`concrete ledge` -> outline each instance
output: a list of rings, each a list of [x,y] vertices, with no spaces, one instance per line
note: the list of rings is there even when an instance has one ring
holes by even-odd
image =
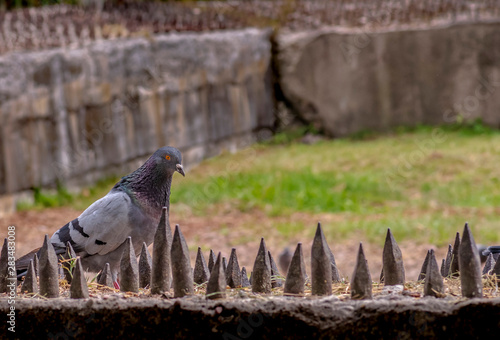
[[[386,339],[449,338],[462,338],[473,339],[496,334],[500,328],[500,298],[463,300],[425,298],[421,299],[399,296],[387,296],[369,301],[339,301],[336,297],[322,298],[293,298],[273,297],[246,298],[237,300],[209,301],[200,296],[175,300],[140,298],[122,298],[115,296],[105,300],[101,299],[76,300],[62,299],[45,300],[25,299],[16,301],[16,338],[37,337],[41,334],[48,334],[49,338],[67,339],[75,337],[79,339],[110,338],[209,338],[237,339],[248,338],[272,339],[323,338],[382,338]],[[0,301],[0,310],[5,316],[9,307],[6,298]],[[7,324],[2,322],[2,334],[7,334]]]

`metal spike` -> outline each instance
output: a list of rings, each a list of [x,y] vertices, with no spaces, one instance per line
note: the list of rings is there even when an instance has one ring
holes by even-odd
[[[441,268],[440,267],[440,272],[443,277],[444,277],[448,276],[446,275],[446,271],[445,266],[446,268],[446,263],[445,259],[442,259]]]
[[[354,272],[353,272],[351,281],[350,286],[352,299],[372,299],[372,281],[366,258],[365,257],[363,248],[361,243],[360,243]]]
[[[227,269],[227,262],[226,257],[222,257],[222,261],[224,270],[226,273]]]
[[[7,292],[8,278],[8,241],[5,237],[1,252],[0,259],[0,293],[2,293]]]
[[[288,247],[287,247],[279,254],[278,261],[279,265],[282,272],[286,275],[292,259],[293,255]]]
[[[284,295],[303,295],[304,293],[306,277],[306,270],[304,258],[302,248],[302,243],[298,243],[289,265],[285,282],[284,289]]]
[[[265,243],[264,238],[261,238],[259,249],[254,264],[253,270],[251,276],[252,292],[257,293],[271,293],[271,266],[269,260]]]
[[[318,224],[311,250],[311,273],[312,295],[332,295],[332,285],[331,260],[326,241],[320,223]]]
[[[59,296],[58,268],[58,260],[53,247],[48,236],[49,235],[45,235],[43,246],[40,250],[39,267],[40,265],[39,273],[40,295],[49,298],[54,298]]]
[[[405,281],[405,274],[401,250],[397,244],[392,234],[390,229],[388,229],[384,246],[383,255],[384,285],[404,285]]]
[[[193,281],[193,272],[191,268],[188,247],[183,235],[180,230],[178,223],[175,228],[172,244],[171,252],[173,281],[174,297],[181,297],[194,294]]]
[[[451,272],[451,265],[454,257],[453,253],[453,249],[451,245],[448,245],[448,249],[444,264],[444,269],[443,267],[442,272],[445,274],[442,276],[446,277],[450,276]],[[457,263],[457,269],[458,267],[458,261]]]
[[[424,285],[424,296],[444,297],[444,289],[443,278],[439,270],[437,262],[435,257],[434,250],[430,249],[428,254],[429,254],[428,264],[427,264],[425,280]]]
[[[241,273],[241,277],[242,287],[250,287],[251,285],[250,281],[249,280],[247,272],[245,267],[242,267]]]
[[[75,259],[76,261],[77,256],[70,242],[68,241],[66,244],[66,253],[70,260],[71,259]]]
[[[139,287],[142,288],[150,287],[151,283],[152,269],[152,259],[147,246],[145,242],[143,243],[139,260]]]
[[[103,270],[101,272],[98,277],[97,283],[99,284],[113,288],[114,288],[114,285],[112,277],[109,263],[106,263]]]
[[[194,270],[193,279],[195,283],[200,284],[207,282],[210,276],[208,268],[200,247],[198,247],[198,250],[196,258]]]
[[[89,294],[87,284],[82,266],[80,257],[77,257],[75,266],[74,271],[73,279],[70,288],[70,297],[74,299],[89,298]]]
[[[38,293],[38,286],[35,274],[34,263],[33,265],[33,260],[30,260],[26,276],[25,277],[21,288],[21,292],[32,293]]]
[[[168,214],[168,210],[165,206],[162,210],[162,214],[154,238],[153,249],[152,266],[151,289],[151,294],[160,294],[170,290],[171,282],[171,250],[172,240]]]
[[[216,258],[215,254],[211,248],[210,251],[208,263],[208,268],[210,274],[212,270],[216,260]]]
[[[483,268],[482,274],[485,275],[489,275],[490,271],[492,271],[492,270],[496,263],[494,259],[493,254],[490,253],[487,258],[487,259]]]
[[[457,277],[459,274],[460,269],[459,264],[459,248],[461,243],[460,239],[460,235],[457,231],[454,245],[452,249],[452,256],[449,273],[448,275],[450,276]]]
[[[491,275],[496,275],[498,281],[499,279],[500,281],[500,257],[499,260],[497,260],[491,272]]]
[[[226,276],[227,284],[230,288],[237,288],[242,286],[241,277],[241,272],[240,270],[235,248],[232,248],[231,253],[227,267],[225,272]]]
[[[38,277],[39,275],[39,259],[36,253],[34,255],[34,264],[35,276]]]
[[[425,279],[427,267],[429,259],[430,254],[430,250],[429,250],[426,255],[425,259],[421,268],[420,273],[417,279],[417,281],[420,281]]]
[[[63,261],[62,262],[62,267],[64,278],[69,284],[71,284],[73,275],[72,272],[74,268],[75,267],[71,268],[71,263],[69,262],[76,261],[76,254],[69,240],[66,244],[66,251],[61,257]]]
[[[282,276],[279,271],[270,251],[268,251],[268,254],[271,267],[271,282],[272,288],[282,287],[283,285],[283,280],[279,277],[283,277]]]
[[[210,275],[206,290],[206,299],[217,299],[226,297],[226,279],[224,270],[222,264],[221,253],[219,252],[215,263]]]
[[[334,255],[325,239],[325,241],[327,245],[327,249],[329,254],[331,266],[332,280],[332,282],[340,282],[341,280],[340,276],[336,263]]]
[[[139,292],[139,273],[136,255],[135,254],[131,237],[129,236],[126,240],[124,249],[122,255],[120,265],[120,290],[124,292]]]
[[[459,258],[460,278],[463,297],[473,298],[476,297],[482,297],[482,293],[481,266],[479,256],[476,245],[468,224],[466,222],[459,250]]]

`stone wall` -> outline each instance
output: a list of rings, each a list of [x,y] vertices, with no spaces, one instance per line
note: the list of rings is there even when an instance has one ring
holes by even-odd
[[[467,119],[481,118],[485,123],[495,127],[500,127],[500,21],[485,23],[465,23],[433,27],[382,30],[374,31],[368,28],[351,29],[345,28],[326,28],[312,31],[280,35],[278,41],[278,62],[280,81],[284,97],[293,111],[331,136],[343,136],[363,130],[385,130],[398,126],[414,126],[418,124],[443,124],[456,121],[457,116]]]
[[[0,57],[0,211],[13,210],[15,195],[31,188],[53,186],[60,180],[67,186],[86,184],[109,173],[124,173],[136,167],[160,145],[174,145],[182,150],[187,166],[226,149],[235,149],[253,142],[259,132],[268,131],[274,124],[271,61],[271,30],[246,29],[238,31],[172,34],[130,39],[93,42],[84,48],[62,49],[29,53],[12,53]],[[392,127],[450,123],[457,120],[479,118],[493,127],[500,127],[500,21],[477,23],[459,23],[451,25],[370,30],[366,28],[326,28],[296,33],[282,31],[277,36],[273,61],[278,74],[273,75],[279,80],[279,97],[299,116],[331,136],[342,136],[365,130],[386,130]]]
[[[132,170],[159,147],[165,145],[177,146],[184,154],[184,164],[188,166],[225,149],[234,149],[251,143],[261,129],[272,127],[274,121],[270,69],[271,47],[268,30],[247,29],[212,33],[187,33],[162,35],[151,37],[95,42],[82,49],[60,49],[31,53],[16,53],[0,56],[0,195],[4,211],[14,208],[15,194],[34,187],[52,186],[60,181],[67,185],[88,183],[108,173],[122,173]]]

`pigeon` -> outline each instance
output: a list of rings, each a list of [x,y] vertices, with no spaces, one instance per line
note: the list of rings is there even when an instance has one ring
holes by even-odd
[[[159,149],[141,166],[115,184],[108,194],[92,204],[78,217],[65,225],[54,233],[50,240],[58,256],[65,253],[67,241],[71,244],[77,256],[81,258],[83,269],[92,272],[98,272],[104,268],[105,264],[109,263],[115,287],[119,288],[118,277],[121,257],[127,238],[131,236],[136,255],[139,255],[144,242],[149,246],[152,242],[161,216],[162,208],[166,206],[168,213],[172,179],[175,172],[185,175],[181,162],[182,158],[180,151],[173,147],[167,146]],[[16,264],[19,279],[26,271],[30,261],[39,249],[35,250],[17,260]]]

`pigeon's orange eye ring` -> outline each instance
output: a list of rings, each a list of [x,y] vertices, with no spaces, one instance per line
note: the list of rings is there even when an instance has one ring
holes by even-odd
[[[165,158],[166,160],[170,160],[170,156],[168,155],[166,155]]]

